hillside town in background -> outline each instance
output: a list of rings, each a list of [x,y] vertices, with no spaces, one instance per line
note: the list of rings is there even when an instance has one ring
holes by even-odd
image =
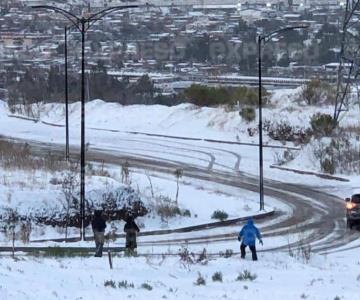
[[[116,101],[123,104],[142,103],[174,104],[180,91],[196,82],[207,84],[217,83],[226,84],[257,84],[257,35],[270,32],[285,26],[310,26],[306,29],[283,34],[276,43],[271,43],[264,48],[264,76],[274,79],[273,85],[294,86],[303,84],[307,79],[318,78],[335,81],[339,57],[339,32],[342,22],[343,3],[338,1],[224,1],[180,1],[176,6],[170,1],[155,1],[153,6],[116,12],[96,22],[87,32],[85,49],[87,77],[87,98]],[[57,101],[63,99],[64,65],[64,27],[71,25],[62,15],[43,10],[34,10],[31,6],[40,4],[55,5],[81,15],[115,5],[124,5],[134,3],[108,0],[86,2],[82,0],[62,1],[3,0],[0,9],[0,85],[2,97],[11,101]],[[68,36],[68,48],[70,80],[70,97],[72,101],[78,100],[80,91],[78,80],[81,52],[81,34],[70,26]],[[289,78],[281,82],[275,78]],[[99,90],[99,86],[108,88]],[[269,51],[276,47],[277,51]],[[121,87],[122,93],[117,93]]]

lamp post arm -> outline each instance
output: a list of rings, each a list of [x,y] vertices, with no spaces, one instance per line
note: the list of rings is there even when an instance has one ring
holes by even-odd
[[[80,19],[77,16],[70,12],[60,8],[53,6],[43,5],[39,5],[41,6],[31,6],[31,8],[36,9],[44,9],[53,10],[53,11],[61,14],[65,17],[75,26],[80,30],[79,23],[80,23]]]
[[[274,31],[269,33],[269,34],[264,35],[260,35],[260,39],[266,43],[267,41],[276,36],[284,32],[285,32],[297,29],[305,29],[309,27],[310,26],[304,25],[306,26],[297,26],[285,27]]]

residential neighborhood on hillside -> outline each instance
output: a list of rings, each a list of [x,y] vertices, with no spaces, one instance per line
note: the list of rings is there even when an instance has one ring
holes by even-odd
[[[89,71],[100,62],[109,76],[122,80],[136,80],[145,74],[149,75],[163,93],[176,93],[179,88],[188,86],[190,82],[205,82],[225,84],[234,84],[223,78],[236,75],[245,76],[257,75],[257,35],[265,34],[285,26],[306,26],[306,29],[285,33],[266,45],[264,49],[264,76],[273,77],[292,77],[308,79],[319,77],[334,80],[337,70],[339,47],[338,33],[340,29],[342,2],[335,1],[184,1],[183,5],[169,1],[156,1],[152,4],[144,7],[118,11],[112,13],[92,24],[87,32],[85,44],[86,67]],[[84,1],[4,0],[0,8],[0,87],[5,91],[24,74],[27,69],[49,71],[52,67],[63,73],[64,67],[64,28],[68,26],[68,68],[71,73],[79,73],[81,48],[81,34],[63,15],[42,9],[34,9],[33,5],[51,5],[68,10],[79,16],[117,5],[137,4],[144,5],[140,2],[107,0]]]

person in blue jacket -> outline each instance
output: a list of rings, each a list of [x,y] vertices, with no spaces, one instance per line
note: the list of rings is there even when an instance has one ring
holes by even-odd
[[[256,238],[259,239],[260,244],[263,245],[262,237],[260,232],[256,226],[255,226],[252,218],[249,218],[239,233],[238,238],[239,241],[241,241],[241,247],[240,245],[241,254],[241,258],[244,259],[246,254],[245,249],[248,245],[252,253],[252,257],[253,261],[257,261],[256,245],[255,247]]]

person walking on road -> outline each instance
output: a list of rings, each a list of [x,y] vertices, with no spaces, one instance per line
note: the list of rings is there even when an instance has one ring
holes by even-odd
[[[95,245],[96,247],[95,257],[102,257],[103,245],[104,245],[105,235],[106,222],[103,216],[102,215],[102,211],[100,210],[95,210],[94,215],[92,222],[92,227],[94,234]]]
[[[129,251],[133,252],[137,246],[137,240],[136,242],[137,233],[140,231],[139,228],[135,222],[133,217],[134,216],[130,215],[126,218],[126,223],[124,227],[124,231],[126,234],[126,249]]]
[[[241,251],[241,258],[244,259],[246,254],[245,249],[248,245],[252,253],[252,259],[253,261],[257,261],[257,256],[255,242],[256,244],[256,238],[258,239],[261,245],[263,245],[262,237],[260,232],[256,226],[255,226],[252,218],[249,218],[239,233],[238,238],[238,239],[241,243],[240,249]]]

